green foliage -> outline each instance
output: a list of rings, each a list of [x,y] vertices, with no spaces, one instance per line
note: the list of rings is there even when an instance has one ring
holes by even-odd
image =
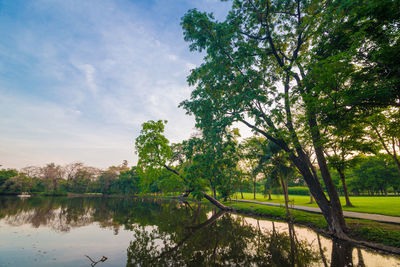
[[[315,93],[311,73],[314,59],[313,45],[319,38],[317,30],[326,9],[325,3],[320,1],[253,1],[235,0],[225,20],[217,22],[211,15],[195,10],[189,10],[182,20],[185,40],[189,42],[191,50],[206,52],[203,63],[191,72],[188,78],[189,85],[194,87],[190,99],[183,101],[180,105],[196,117],[196,126],[202,129],[211,129],[215,132],[222,131],[236,121],[248,126],[254,133],[260,134],[282,150],[285,158],[289,158],[305,180],[321,206],[326,211],[333,205],[335,210],[340,210],[339,202],[336,189],[333,185],[324,155],[324,136],[320,106],[319,94]],[[329,194],[329,201],[325,196],[318,179],[317,174],[311,160],[311,153],[318,154],[318,163]],[[279,163],[280,167],[271,169],[270,176],[283,178],[293,166]],[[341,216],[340,212],[324,212],[325,216]],[[340,225],[344,225],[344,220],[340,218]],[[343,229],[338,229],[332,232],[342,232]],[[327,218],[329,222],[336,220]]]
[[[32,178],[23,174],[19,174],[15,176],[13,176],[5,181],[2,186],[2,191],[4,192],[13,193],[30,192],[31,187],[35,184]]]
[[[111,192],[111,188],[112,186],[118,178],[119,177],[118,173],[115,172],[110,170],[106,170],[108,171],[105,171],[101,174],[96,182],[97,184],[97,191],[104,194],[105,193]]]
[[[135,144],[136,153],[138,154],[139,159],[137,167],[139,172],[143,174],[147,172],[156,173],[159,169],[163,168],[166,163],[172,156],[172,151],[167,138],[163,135],[166,122],[161,120],[155,121],[151,120],[142,124],[142,128],[140,134],[136,139]]]
[[[369,221],[363,220],[364,221],[358,220],[348,220],[348,224],[353,231],[352,235],[356,237],[365,239],[374,242],[383,244],[389,246],[396,247],[400,247],[400,228],[396,225],[391,225]]]
[[[9,179],[18,175],[18,171],[14,169],[1,169],[0,172],[0,193],[3,190],[2,187],[5,182]]]
[[[238,151],[238,143],[236,139],[238,136],[238,132],[230,131],[223,133],[219,136],[212,134],[206,130],[202,139],[196,138],[190,140],[189,144],[196,144],[188,147],[188,157],[191,161],[191,163],[186,169],[187,174],[192,188],[197,188],[197,190],[203,190],[208,186],[214,192],[218,191],[223,198],[226,199],[232,195],[234,191],[233,185],[240,175],[237,166],[239,160]]]
[[[140,178],[136,170],[136,167],[132,167],[131,169],[126,171],[122,171],[119,175],[117,180],[115,180],[111,186],[110,192],[114,194],[134,195],[139,193],[141,189],[140,186]]]
[[[273,217],[279,219],[286,219],[286,213],[285,208],[281,207],[271,206],[251,203],[235,202],[229,202],[229,206],[231,206],[238,210],[257,215]],[[295,221],[301,223],[312,223],[312,224],[322,228],[326,228],[327,224],[322,215],[318,214],[305,212],[296,210],[292,210],[291,212]]]
[[[357,159],[357,165],[350,171],[349,176],[349,186],[353,192],[361,192],[366,191],[371,194],[374,194],[375,192],[386,193],[391,186],[397,192],[400,188],[400,176],[393,161],[386,155],[380,154],[376,156],[359,156]]]
[[[336,79],[328,79],[332,81],[337,80],[343,81],[342,86],[336,87],[335,94],[340,94],[340,100],[334,104],[345,106],[356,106],[362,109],[369,109],[374,106],[397,106],[400,98],[399,81],[400,66],[398,61],[393,55],[399,54],[400,48],[399,30],[400,6],[399,1],[376,0],[378,1],[366,0],[346,1],[339,0],[331,2],[325,14],[319,30],[321,37],[315,47],[315,51],[319,61],[319,66],[324,65],[326,70],[338,65]]]
[[[183,192],[185,187],[184,183],[181,178],[180,178],[176,175],[166,170],[164,170],[158,182],[158,187],[162,193],[168,193]]]
[[[174,144],[169,147],[169,142],[163,134],[165,121],[150,121],[142,125],[141,133],[136,140],[136,149],[139,159],[137,168],[140,176],[143,190],[153,192],[169,192],[177,190],[182,191],[185,187],[197,198],[201,198],[204,192],[209,188],[215,193],[217,190],[223,198],[228,198],[234,191],[233,186],[234,179],[238,178],[236,167],[238,161],[237,150],[237,131],[225,131],[216,133],[209,129],[202,132],[202,138],[197,137],[193,137],[179,144]],[[177,166],[171,166],[174,162]]]
[[[89,185],[91,181],[90,180],[91,177],[84,171],[80,171],[75,178],[68,181],[68,189],[72,192],[79,193],[83,193],[87,192]]]
[[[289,195],[305,195],[309,196],[310,194],[308,187],[288,187],[288,191]]]

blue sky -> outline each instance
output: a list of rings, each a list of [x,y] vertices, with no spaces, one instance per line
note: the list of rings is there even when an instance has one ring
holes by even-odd
[[[0,0],[0,164],[7,168],[19,168],[31,165],[41,165],[51,162],[62,164],[79,161],[89,165],[103,168],[120,163],[126,159],[131,164],[137,163],[133,144],[143,122],[152,119],[168,119],[166,135],[173,143],[189,137],[194,131],[194,120],[176,105],[190,96],[190,89],[185,81],[190,69],[201,63],[202,55],[190,52],[183,39],[180,20],[187,10],[193,8],[214,13],[217,18],[223,19],[231,3],[212,0],[13,0]]]

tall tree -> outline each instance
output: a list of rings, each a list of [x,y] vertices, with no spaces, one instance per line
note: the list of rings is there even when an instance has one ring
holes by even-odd
[[[55,163],[50,163],[40,169],[41,174],[41,178],[47,183],[47,187],[52,191],[57,191],[59,182],[63,179],[64,175],[64,171],[62,166],[53,164]]]
[[[256,186],[258,174],[261,173],[262,169],[260,163],[260,156],[262,152],[263,140],[258,137],[251,137],[244,140],[241,144],[240,148],[242,152],[241,153],[243,156],[244,161],[243,162],[243,167],[246,171],[245,172],[248,176],[253,185],[253,198],[256,199]]]
[[[260,159],[260,165],[266,169],[266,175],[276,184],[280,185],[284,194],[286,213],[287,219],[291,219],[289,208],[289,203],[288,184],[289,180],[293,180],[295,176],[295,170],[291,165],[286,153],[278,146],[274,143],[270,142],[265,142],[265,152]]]
[[[289,1],[283,0],[269,1],[235,0],[226,20],[222,22],[216,22],[212,15],[193,10],[191,10],[182,18],[185,40],[191,42],[190,50],[206,51],[206,56],[202,65],[192,71],[188,79],[190,85],[196,86],[190,98],[181,104],[188,112],[194,114],[199,128],[205,127],[205,118],[210,118],[214,128],[223,128],[236,121],[241,122],[279,146],[288,154],[290,159],[302,175],[328,223],[331,234],[341,238],[347,238],[345,232],[347,228],[344,219],[339,197],[331,177],[324,152],[324,142],[318,110],[318,95],[314,94],[312,84],[306,83],[313,58],[312,43],[319,38],[317,29],[326,8],[326,1]],[[324,193],[316,171],[309,157],[305,152],[304,141],[298,131],[300,125],[304,125],[312,144],[313,151],[317,159],[319,169],[327,191],[328,197]],[[302,120],[296,115],[303,114]]]

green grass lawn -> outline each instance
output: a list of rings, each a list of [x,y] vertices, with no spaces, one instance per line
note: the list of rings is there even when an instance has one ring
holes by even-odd
[[[380,214],[394,216],[400,216],[400,197],[385,197],[381,196],[377,197],[373,197],[363,196],[357,197],[349,197],[354,207],[347,207],[343,206],[343,210],[359,212]],[[307,206],[312,207],[317,207],[317,205],[314,201],[314,204],[309,204],[310,198],[309,196],[291,195],[288,198],[294,202],[291,202],[295,205]],[[284,195],[272,195],[272,200],[268,200],[268,197],[265,197],[261,194],[256,194],[256,200],[258,201],[280,203],[284,203]],[[253,200],[253,193],[243,193],[244,199],[249,200]],[[344,197],[339,198],[344,206],[345,202]],[[240,193],[233,195],[234,199],[236,196],[241,199]]]

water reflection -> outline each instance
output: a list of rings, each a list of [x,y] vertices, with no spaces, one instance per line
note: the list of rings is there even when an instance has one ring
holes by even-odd
[[[11,233],[15,229],[23,229],[29,235],[35,233],[35,229],[47,229],[56,234],[55,239],[60,241],[60,249],[68,252],[59,265],[64,267],[66,262],[75,266],[88,266],[88,260],[83,252],[87,247],[91,247],[90,256],[91,264],[104,264],[108,266],[119,266],[124,264],[131,266],[308,266],[400,266],[398,257],[383,255],[359,248],[354,248],[352,244],[334,241],[319,235],[310,229],[281,222],[275,222],[240,216],[213,210],[209,207],[180,202],[156,200],[114,198],[42,198],[34,197],[24,200],[11,197],[0,197],[0,229],[5,225],[10,228],[0,232],[1,241],[5,232]],[[105,234],[105,230],[116,236],[126,235],[127,243],[116,242],[106,250],[105,245],[110,241],[110,237],[98,237]],[[57,266],[57,261],[49,262],[44,260],[35,266]],[[91,229],[85,231],[85,238],[74,229]],[[92,238],[104,243],[102,247],[92,242]],[[0,241],[0,265],[2,265],[2,250]],[[74,249],[77,241],[81,249]]]
[[[219,212],[214,214],[207,220],[201,224],[179,225],[174,229],[167,227],[160,227],[155,228],[139,227],[134,230],[134,238],[128,249],[128,266],[249,266],[308,266],[313,262],[319,261],[319,254],[313,250],[311,245],[304,241],[299,241],[295,236],[294,228],[289,226],[292,230],[290,234],[273,231],[263,231],[260,227],[256,228],[249,224],[241,217],[233,216],[228,213]]]

